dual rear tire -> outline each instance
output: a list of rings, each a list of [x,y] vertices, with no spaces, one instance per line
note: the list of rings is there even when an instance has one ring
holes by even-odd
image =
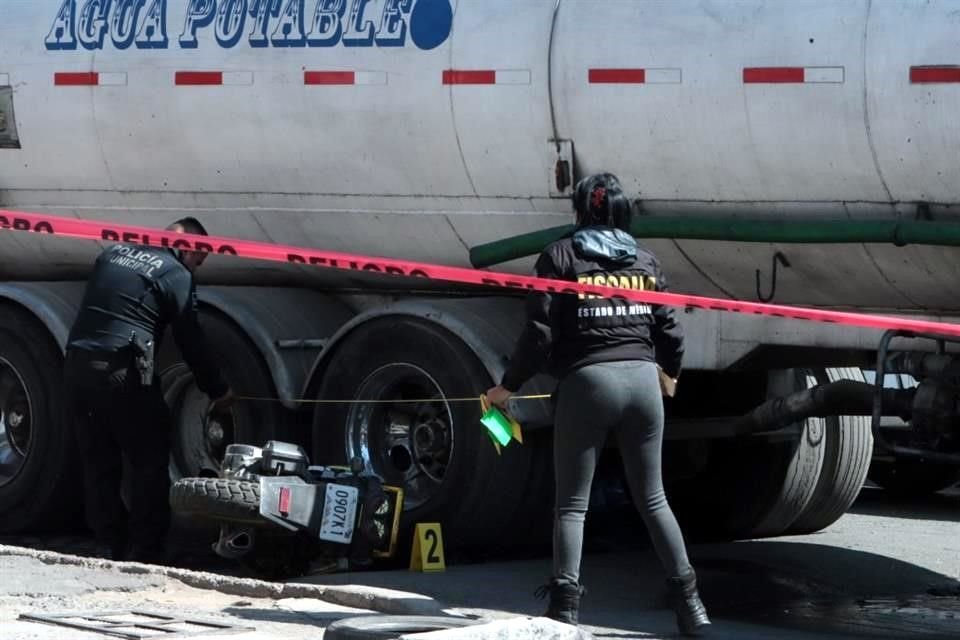
[[[676,488],[670,499],[683,526],[697,539],[710,540],[747,539],[811,533],[829,526],[844,514],[857,498],[866,476],[872,454],[872,438],[869,418],[860,416],[835,416],[827,418],[809,418],[775,434],[715,441],[710,444],[710,456],[703,473]],[[783,396],[805,388],[839,379],[864,380],[859,369],[794,369],[771,371],[768,377],[767,398]]]

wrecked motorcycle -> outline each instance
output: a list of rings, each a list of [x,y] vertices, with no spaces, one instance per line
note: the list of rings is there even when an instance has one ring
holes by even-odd
[[[220,524],[219,538],[213,549],[221,557],[237,561],[248,570],[259,576],[274,579],[290,578],[313,572],[370,566],[376,558],[392,558],[396,549],[403,498],[402,488],[385,485],[378,476],[365,470],[360,459],[354,460],[350,467],[311,466],[305,450],[297,445],[279,441],[269,441],[262,447],[240,444],[228,444],[218,477],[187,477],[174,482],[170,494],[171,509],[178,515]]]

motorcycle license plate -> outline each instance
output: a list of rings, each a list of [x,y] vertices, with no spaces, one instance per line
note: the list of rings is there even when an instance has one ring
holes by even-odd
[[[358,499],[358,490],[354,487],[327,483],[322,517],[318,539],[332,542],[348,544],[352,539]]]

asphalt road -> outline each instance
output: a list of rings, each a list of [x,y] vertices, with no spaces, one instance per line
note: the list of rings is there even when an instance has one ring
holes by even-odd
[[[702,596],[714,620],[717,638],[905,638],[960,637],[960,490],[909,503],[894,500],[881,490],[865,489],[851,511],[828,529],[811,535],[721,544],[690,545],[690,556],[700,576]],[[671,615],[662,608],[661,572],[641,533],[632,537],[628,526],[604,539],[591,542],[595,550],[584,559],[582,579],[589,592],[582,602],[581,621],[597,638],[669,637],[675,632]],[[451,567],[442,574],[424,575],[400,571],[316,577],[313,581],[331,584],[364,581],[368,584],[413,591],[440,599],[459,611],[491,615],[514,614],[539,615],[545,604],[532,596],[536,587],[544,582],[550,567],[548,557],[530,560]]]
[[[909,502],[895,500],[879,489],[865,489],[851,511],[828,529],[812,535],[722,544],[692,544],[689,553],[700,575],[702,595],[715,623],[714,638],[915,638],[960,637],[960,491],[956,490]],[[186,615],[210,616],[256,627],[256,633],[233,636],[239,638],[269,637],[277,640],[315,638],[330,620],[360,611],[308,600],[251,599],[187,588],[173,580],[144,577],[140,583],[104,570],[78,575],[73,569],[7,559],[0,563],[0,636],[19,639],[87,638],[79,634],[56,635],[46,626],[15,619],[24,611],[58,611],[75,607],[159,606]],[[663,607],[661,572],[638,523],[625,516],[617,530],[594,531],[582,569],[587,591],[581,614],[582,625],[599,638],[675,638],[672,614]],[[542,614],[545,604],[532,595],[551,569],[548,552],[522,559],[451,565],[442,573],[422,574],[401,569],[313,576],[298,581],[321,585],[361,584],[418,593],[437,599],[452,611],[494,618]],[[0,542],[83,554],[90,541],[77,537],[0,538]],[[202,555],[189,560],[198,568],[237,574],[236,566]]]

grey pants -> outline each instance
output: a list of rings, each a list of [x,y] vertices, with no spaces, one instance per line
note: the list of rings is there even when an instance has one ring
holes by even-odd
[[[661,453],[664,424],[663,403],[655,364],[641,361],[625,361],[587,365],[563,377],[558,389],[554,442],[556,493],[554,532],[554,578],[579,583],[584,524],[595,468],[609,432],[616,436],[632,496],[650,534],[657,554],[668,576],[677,576],[686,572],[690,567],[681,532],[664,494],[661,472]]]

